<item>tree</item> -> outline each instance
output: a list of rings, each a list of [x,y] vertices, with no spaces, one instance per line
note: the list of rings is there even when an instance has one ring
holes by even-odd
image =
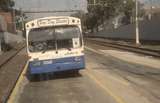
[[[77,11],[79,12],[76,12],[70,15],[71,16],[76,17],[81,19],[81,22],[83,31],[85,31],[87,27],[86,26],[86,18],[87,20],[85,12],[81,11]]]
[[[93,23],[85,23],[89,26],[86,27],[88,27],[93,31],[94,28],[96,28],[98,32],[98,26],[105,23],[104,22],[104,21],[110,19],[110,18],[115,16],[117,12],[117,9],[119,5],[120,0],[96,0],[96,4],[93,4],[93,0],[88,0],[88,4],[90,4],[92,5],[88,5],[88,15],[89,15],[88,19],[92,19],[87,21],[89,22],[89,21]]]
[[[12,0],[0,0],[0,9],[6,11],[8,11],[12,9],[12,8],[15,4],[16,3]]]
[[[92,33],[94,30],[94,28],[96,28],[98,32],[98,19],[96,15],[92,13],[93,14],[89,13],[87,14],[86,25],[87,29],[90,29]]]
[[[131,19],[135,16],[135,1],[133,0],[96,0],[96,2],[94,5],[94,0],[88,0],[88,14],[86,15],[92,15],[87,18],[92,20],[87,20],[90,21],[95,21],[91,23],[86,23],[90,29],[98,28],[99,25],[103,25],[104,23],[104,21],[109,20],[112,18],[113,18],[119,15],[124,15],[124,19],[123,17],[122,21],[124,24],[128,24],[131,23]],[[141,6],[139,1],[140,8],[139,9],[139,16],[143,15],[144,13],[143,9],[141,8],[143,8],[142,4]]]
[[[124,17],[122,21],[123,24],[129,24],[131,21],[131,17],[133,17],[135,13],[135,2],[132,0],[122,0],[122,4],[120,8],[120,13],[121,11],[124,15]]]

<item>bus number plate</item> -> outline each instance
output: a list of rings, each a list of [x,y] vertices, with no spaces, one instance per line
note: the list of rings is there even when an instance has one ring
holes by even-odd
[[[46,64],[44,65],[48,64],[52,64],[52,60],[47,60],[49,61],[43,61],[43,64]]]

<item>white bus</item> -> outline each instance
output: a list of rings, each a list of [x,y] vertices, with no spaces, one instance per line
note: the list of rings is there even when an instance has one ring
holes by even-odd
[[[30,59],[29,60],[29,66],[28,66],[30,74],[39,74],[44,73],[55,72],[73,70],[77,70],[83,69],[85,68],[84,51],[84,47],[82,34],[81,23],[80,19],[74,17],[64,16],[54,16],[52,17],[48,17],[36,19],[29,22],[25,25],[26,30],[26,34],[27,52]]]

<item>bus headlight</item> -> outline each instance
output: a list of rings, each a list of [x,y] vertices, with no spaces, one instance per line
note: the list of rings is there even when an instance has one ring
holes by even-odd
[[[77,61],[81,61],[81,57],[75,57],[75,59],[73,60]]]
[[[31,65],[36,66],[40,66],[41,64],[41,62],[39,61],[35,62]]]

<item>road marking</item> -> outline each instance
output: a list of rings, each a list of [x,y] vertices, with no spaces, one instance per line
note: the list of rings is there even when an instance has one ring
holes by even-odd
[[[97,51],[89,47],[85,46],[85,48],[89,50],[98,54],[104,55],[106,54],[102,52],[98,52],[98,49]]]
[[[15,103],[17,96],[17,94],[20,88],[21,88],[20,85],[23,80],[24,80],[24,76],[27,70],[28,64],[29,63],[28,60],[21,74],[20,73],[20,77],[19,77],[17,82],[8,100],[7,103]]]
[[[118,78],[119,79],[115,78],[112,78],[115,80],[127,86],[129,85],[128,81],[124,79],[123,80]],[[101,55],[106,56],[106,54],[100,51],[98,53],[98,49],[97,51],[91,48],[85,46],[85,48],[91,51]]]
[[[87,69],[86,74],[87,75],[92,79],[102,88],[108,93],[109,93],[109,95],[113,97],[116,101],[118,103],[127,103],[119,96],[118,96],[114,93],[113,93],[111,89],[104,85],[103,86],[103,82],[102,84],[96,77],[93,77],[95,76],[90,73],[89,72]],[[93,49],[86,46],[84,47],[89,50],[98,54],[104,55],[104,53],[100,52],[97,51]],[[121,82],[123,83],[122,80]],[[88,72],[87,73],[87,71],[88,71]],[[125,84],[126,84],[126,83],[125,82]]]
[[[111,96],[114,98],[117,103],[126,103],[121,97],[116,95],[116,94],[112,92],[112,90],[104,85],[90,73],[86,71],[85,74],[86,72],[86,76],[87,75],[92,79],[102,88]]]

